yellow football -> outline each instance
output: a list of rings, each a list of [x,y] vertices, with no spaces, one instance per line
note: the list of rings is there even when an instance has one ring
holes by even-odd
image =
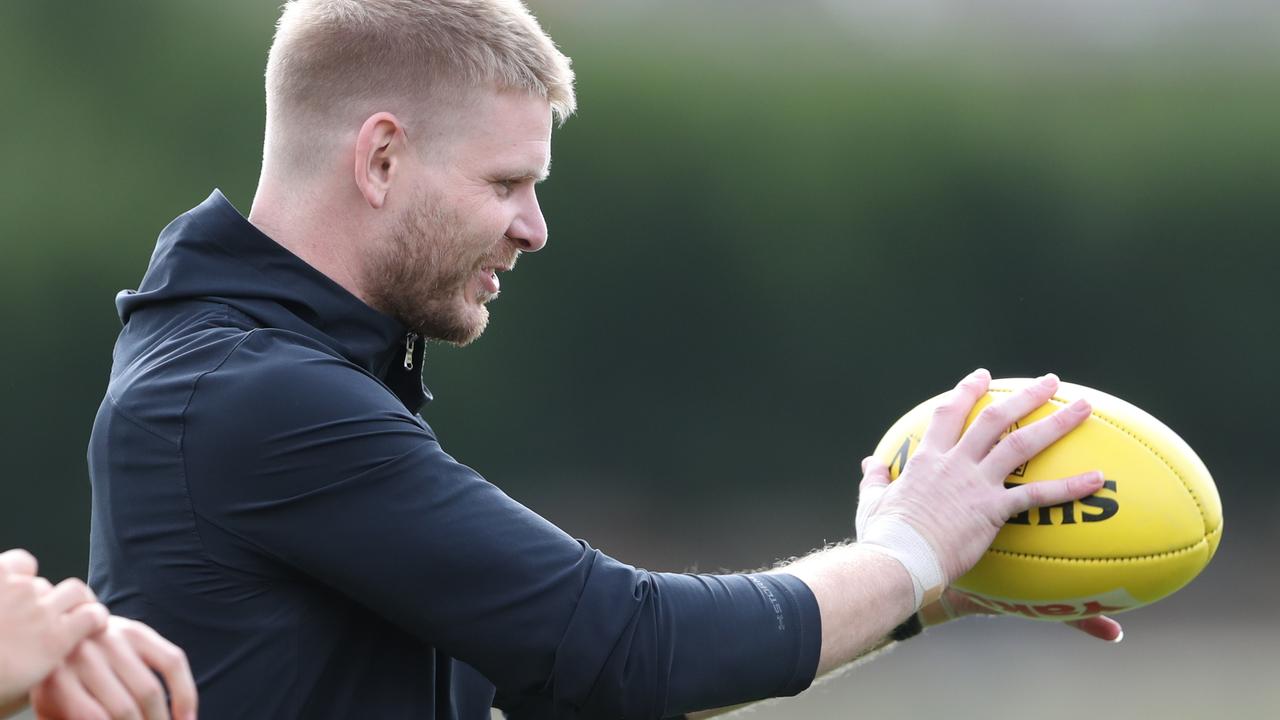
[[[1221,538],[1223,520],[1220,500],[1212,476],[1193,450],[1167,426],[1134,405],[1092,388],[1062,382],[1052,400],[1009,429],[1035,422],[1080,397],[1092,403],[1092,414],[1081,426],[1008,476],[1006,485],[1035,482],[1101,469],[1105,478],[1104,489],[1077,502],[1034,509],[1009,519],[975,567],[951,585],[994,611],[1037,619],[1058,621],[1128,611],[1164,598],[1190,582],[1212,559]],[[922,437],[940,395],[914,408],[891,427],[874,452],[889,464],[891,478],[896,479]],[[982,408],[1033,381],[1025,379],[997,379],[967,421],[971,423]]]

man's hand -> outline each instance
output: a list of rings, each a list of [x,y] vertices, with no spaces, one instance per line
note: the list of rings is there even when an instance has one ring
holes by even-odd
[[[961,617],[973,615],[996,615],[996,613],[974,601],[965,593],[949,588],[937,601],[920,609],[921,622],[927,627],[935,626]],[[1107,616],[1096,616],[1088,618],[1070,621],[1063,623],[1099,639],[1114,643],[1120,642],[1123,637],[1123,630],[1118,622]]]
[[[858,542],[815,553],[779,569],[804,581],[814,593],[822,617],[822,648],[819,660],[820,674],[849,662],[882,643],[896,625],[937,598],[952,581],[969,570],[984,553],[1007,518],[1032,507],[1056,504],[1088,496],[1102,486],[1100,473],[1026,484],[1007,490],[1002,483],[1010,472],[1085,421],[1092,409],[1083,401],[1000,438],[1012,424],[1049,401],[1058,385],[1052,374],[986,409],[965,432],[965,422],[978,400],[986,393],[991,376],[983,369],[968,375],[935,412],[917,450],[898,480],[890,484],[887,465],[875,458],[866,458],[857,514]]]
[[[32,693],[32,705],[39,718],[50,720],[78,718],[97,718],[163,720],[171,717],[175,720],[195,720],[197,700],[196,687],[183,651],[140,622],[112,616],[105,630],[83,641],[59,668]],[[171,697],[171,707],[166,709],[165,691],[155,673],[161,674]]]
[[[43,578],[36,576],[37,564],[35,558],[24,550],[11,550],[0,554],[0,714],[6,714],[21,707],[29,690],[52,672],[82,639],[106,626],[108,612],[96,600],[91,590],[79,579],[67,579],[55,587]]]
[[[859,541],[865,533],[876,537],[878,528],[889,528],[891,532],[878,532],[897,543],[905,526],[915,531],[932,552],[942,576],[940,584],[923,589],[938,592],[976,564],[1007,519],[1030,508],[1057,504],[1085,497],[1102,487],[1103,479],[1099,471],[1006,489],[1002,482],[1015,469],[1080,425],[1092,410],[1084,399],[1000,438],[1012,424],[1048,402],[1058,387],[1058,378],[1049,374],[1007,398],[985,408],[966,431],[963,426],[978,400],[986,393],[991,378],[985,370],[977,370],[962,380],[952,394],[937,407],[918,448],[897,480],[890,485],[888,467],[874,456],[864,460],[858,512]]]

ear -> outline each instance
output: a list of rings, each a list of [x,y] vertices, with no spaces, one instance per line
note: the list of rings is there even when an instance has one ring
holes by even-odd
[[[380,112],[369,117],[363,124],[356,139],[354,177],[358,189],[371,208],[380,209],[384,206],[393,184],[398,177],[403,179],[408,150],[407,139],[403,126],[392,113]]]

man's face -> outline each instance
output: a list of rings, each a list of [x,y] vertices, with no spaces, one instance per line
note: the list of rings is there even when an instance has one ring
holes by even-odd
[[[487,92],[468,105],[461,120],[435,135],[412,141],[433,143],[422,154],[422,162],[407,167],[408,202],[403,203],[397,224],[370,260],[370,286],[376,305],[422,336],[464,345],[479,337],[488,323],[487,303],[499,295],[498,273],[512,269],[520,253],[537,251],[546,244],[547,228],[535,195],[535,184],[546,176],[550,162],[551,111],[546,100],[520,92]]]

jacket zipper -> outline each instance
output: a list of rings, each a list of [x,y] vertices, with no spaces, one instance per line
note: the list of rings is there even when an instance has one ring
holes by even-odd
[[[414,370],[414,353],[416,342],[419,336],[415,333],[409,332],[405,338],[405,354],[403,362],[403,366],[405,370]]]

